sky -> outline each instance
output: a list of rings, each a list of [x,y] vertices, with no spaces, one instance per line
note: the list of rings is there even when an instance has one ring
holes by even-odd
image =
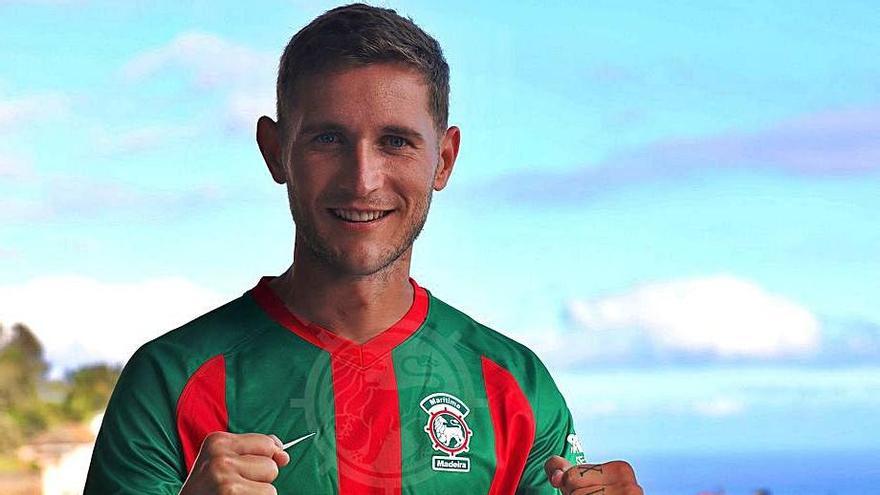
[[[553,372],[575,415],[583,443],[597,458],[673,452],[710,452],[880,450],[880,438],[862,433],[880,428],[880,219],[880,11],[875,2],[386,2],[439,39],[451,68],[450,122],[462,129],[462,147],[449,187],[434,197],[430,219],[416,246],[412,275],[435,295],[535,349]],[[1,1],[0,6],[0,323],[24,321],[41,337],[56,373],[94,361],[123,362],[140,344],[246,291],[263,275],[281,273],[290,262],[293,232],[283,188],[271,181],[254,142],[256,118],[273,114],[276,62],[291,35],[333,4],[324,2]]]

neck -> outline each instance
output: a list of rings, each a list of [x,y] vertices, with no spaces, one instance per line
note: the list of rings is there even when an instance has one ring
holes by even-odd
[[[298,242],[294,251],[294,263],[285,273],[272,281],[270,286],[289,309],[298,317],[357,343],[364,343],[393,325],[409,310],[414,296],[409,277],[411,248],[388,266],[373,274],[364,276],[347,274],[329,267]]]

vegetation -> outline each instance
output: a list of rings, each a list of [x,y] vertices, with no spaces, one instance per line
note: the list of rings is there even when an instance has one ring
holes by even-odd
[[[50,380],[47,376],[49,365],[45,358],[42,345],[30,329],[25,324],[16,324],[7,330],[0,324],[0,466],[9,461],[18,446],[42,432],[58,424],[85,421],[105,407],[120,372],[120,367],[103,364],[89,365],[70,371],[60,380]]]

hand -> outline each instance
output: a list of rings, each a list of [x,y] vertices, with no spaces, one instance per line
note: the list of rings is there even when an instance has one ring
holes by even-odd
[[[224,432],[215,432],[208,435],[203,442],[192,469],[180,492],[180,495],[205,495],[243,493],[277,495],[276,488],[270,484],[278,476],[279,468],[289,464],[290,456],[281,449],[282,443],[276,436],[255,433],[235,434]]]
[[[552,456],[545,464],[545,470],[551,485],[561,490],[564,495],[643,495],[643,491],[637,483],[633,468],[627,463],[623,461],[614,461],[602,464],[580,464],[573,466],[564,458],[557,456]]]

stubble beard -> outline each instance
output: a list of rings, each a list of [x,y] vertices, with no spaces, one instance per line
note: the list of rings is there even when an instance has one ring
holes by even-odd
[[[296,235],[297,243],[301,239],[313,258],[335,273],[351,275],[359,277],[367,277],[379,273],[393,265],[414,243],[426,223],[432,199],[433,190],[429,189],[427,195],[417,203],[416,207],[421,209],[421,214],[408,224],[401,242],[387,246],[380,254],[376,260],[367,266],[354,266],[344,252],[332,248],[332,243],[319,234],[314,223],[309,220],[296,205],[296,190],[291,190],[289,196],[290,209],[296,228]],[[397,240],[391,239],[392,244]]]

